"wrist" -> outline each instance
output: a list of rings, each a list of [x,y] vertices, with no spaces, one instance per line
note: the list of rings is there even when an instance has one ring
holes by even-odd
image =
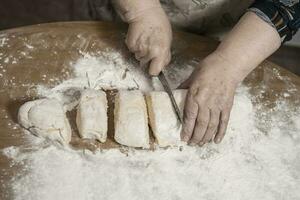
[[[219,63],[219,65],[226,67],[226,69],[230,74],[234,74],[235,77],[232,77],[238,82],[240,82],[265,59],[272,54],[275,50],[279,48],[280,44],[280,38],[278,34],[274,28],[270,26],[253,13],[246,13],[239,21],[237,25],[232,29],[222,41],[216,50],[208,58],[210,57],[217,60],[222,60],[219,62],[223,62],[226,64]]]
[[[224,79],[225,83],[230,84],[236,87],[236,86],[242,82],[247,75],[240,66],[240,63],[237,58],[236,60],[232,60],[228,58],[220,52],[219,51],[215,51],[208,56],[203,60],[201,64],[202,66],[201,70],[207,71],[205,70],[211,71],[215,74],[222,77]]]
[[[125,22],[129,23],[133,21],[137,18],[154,9],[157,10],[163,9],[162,8],[159,1],[160,0],[114,0],[113,2],[114,6],[121,17]]]

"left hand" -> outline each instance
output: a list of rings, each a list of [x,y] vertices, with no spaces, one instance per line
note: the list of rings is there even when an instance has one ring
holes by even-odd
[[[189,87],[189,89],[184,111],[184,121],[182,135],[182,140],[192,145],[197,144],[201,146],[213,140],[216,143],[220,143],[225,134],[234,98],[235,91],[238,84],[237,78],[238,74],[232,74],[229,69],[233,67],[228,62],[218,55],[211,55],[203,61],[193,73],[189,79],[182,84],[182,87]]]

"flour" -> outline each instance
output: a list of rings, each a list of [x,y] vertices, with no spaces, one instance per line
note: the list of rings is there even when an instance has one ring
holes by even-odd
[[[3,46],[7,45],[7,42],[10,40],[6,37],[7,36],[3,34],[1,35],[0,36],[0,47],[5,47]]]
[[[162,88],[157,78],[151,78],[146,72],[145,68],[137,67],[129,60],[125,60],[120,53],[113,51],[114,52],[109,51],[95,57],[85,53],[72,67],[74,73],[73,77],[61,83],[53,88],[49,88],[46,86],[41,85],[37,86],[38,95],[58,99],[65,105],[66,110],[72,110],[78,102],[77,94],[85,88],[102,89],[138,89],[144,92],[152,91],[155,88]],[[172,88],[175,88],[190,75],[193,69],[191,65],[186,64],[180,66],[176,65],[172,65],[166,69],[166,74],[169,78],[168,79]],[[46,76],[42,78],[46,78]]]
[[[31,151],[24,153],[22,147],[9,147],[2,152],[14,161],[12,162],[17,165],[22,163],[27,173],[23,173],[18,179],[12,179],[11,187],[16,199],[75,199],[152,199],[220,199],[224,200],[257,199],[300,199],[299,185],[300,147],[298,134],[300,130],[299,123],[299,115],[300,111],[293,113],[292,118],[297,124],[292,126],[287,130],[282,130],[278,124],[285,122],[280,118],[275,116],[272,120],[272,129],[266,134],[255,127],[255,119],[254,110],[246,87],[241,87],[237,93],[227,134],[223,142],[219,145],[208,145],[203,148],[184,146],[181,152],[178,148],[158,149],[154,151],[132,150],[126,155],[117,150],[107,150],[94,153],[87,151],[77,151],[69,149],[62,149],[52,145],[41,148],[33,146]],[[46,145],[35,138],[30,138],[36,142],[36,146]],[[282,109],[282,105],[275,109],[276,111]],[[298,140],[292,139],[297,136]]]
[[[130,63],[124,61],[119,53],[112,53],[110,54],[104,54],[98,57],[93,57],[88,54],[86,54],[73,65],[74,77],[70,79],[65,81],[57,86],[53,88],[47,88],[43,86],[38,86],[38,93],[42,96],[52,97],[57,99],[63,102],[67,110],[73,109],[74,105],[78,104],[73,98],[75,93],[85,88],[102,89],[128,89],[139,89],[145,91],[149,91],[153,89],[150,77],[147,76],[145,72],[140,69],[134,70]],[[67,98],[68,95],[71,98]]]
[[[153,151],[131,149],[125,154],[116,149],[108,150],[100,150],[93,153],[87,150],[81,151],[54,146],[31,135],[27,135],[29,145],[3,149],[2,153],[10,159],[12,166],[21,166],[22,170],[11,179],[7,186],[8,190],[14,195],[14,199],[19,200],[27,199],[36,200],[60,200],[121,199],[128,200],[141,199],[145,200],[162,199],[167,200],[172,199],[179,200],[183,199],[232,200],[251,200],[255,199],[278,200],[283,199],[296,200],[300,199],[300,108],[291,109],[284,99],[279,98],[274,108],[269,111],[262,105],[253,106],[252,102],[254,97],[250,95],[247,88],[241,84],[237,91],[229,125],[224,141],[220,145],[208,144],[202,148],[185,146],[181,149],[177,148],[157,149]],[[39,87],[38,92],[41,96],[54,97],[65,103],[66,108],[71,109],[76,103],[76,92],[86,87],[91,87],[96,89],[106,87],[111,88],[141,87],[144,91],[151,90],[151,80],[142,76],[143,71],[137,72],[132,71],[128,62],[123,61],[119,54],[114,53],[116,62],[108,62],[105,56],[97,58],[87,55],[74,64],[74,77],[65,81],[53,88]],[[183,77],[178,77],[178,83],[168,76],[172,86],[177,85]],[[125,79],[121,79],[127,66],[130,70]],[[175,70],[165,72],[169,74],[175,74],[180,72],[180,67]],[[185,72],[184,76],[191,72]],[[113,74],[110,70],[115,70]]]

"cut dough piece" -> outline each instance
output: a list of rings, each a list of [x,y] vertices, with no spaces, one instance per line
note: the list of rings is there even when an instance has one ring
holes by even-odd
[[[107,138],[107,131],[108,127],[107,123],[107,101],[106,94],[104,91],[88,89],[82,92],[79,104],[77,110],[77,114],[76,121],[80,136],[83,138],[93,139],[97,139],[101,142],[105,142]]]
[[[178,120],[170,99],[167,93],[163,91],[154,91],[149,93],[146,97],[151,128],[153,132],[157,142],[160,147],[175,146],[181,143],[180,133],[181,133],[182,126]],[[187,94],[187,90],[173,90],[173,94],[182,115],[185,102],[185,99]]]
[[[134,147],[138,147],[149,148],[149,132],[148,123],[147,110],[145,100],[143,95],[140,91],[134,90],[136,91],[126,91],[124,90],[119,92],[116,96],[115,101],[115,108],[114,112],[115,122],[115,135],[114,137],[117,142],[123,145]]]
[[[18,118],[19,122],[24,128],[28,130],[33,134],[37,136],[46,138],[51,140],[60,142],[62,144],[68,144],[71,140],[71,129],[63,108],[61,104],[57,100],[53,99],[41,99],[39,100],[31,101],[26,103],[19,108]]]

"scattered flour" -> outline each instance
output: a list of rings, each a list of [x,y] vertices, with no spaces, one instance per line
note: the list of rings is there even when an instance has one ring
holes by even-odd
[[[220,145],[209,144],[202,148],[185,146],[181,150],[177,148],[159,149],[152,151],[130,149],[127,155],[116,149],[108,150],[100,150],[93,153],[89,151],[78,151],[46,144],[38,138],[27,135],[32,144],[30,147],[11,147],[1,150],[3,154],[10,158],[13,166],[22,166],[22,170],[9,182],[8,187],[16,200],[30,199],[35,200],[61,200],[125,199],[133,200],[138,199],[148,200],[158,199],[169,200],[194,199],[217,200],[251,200],[255,199],[276,200],[286,199],[293,200],[300,200],[300,109],[292,110],[287,117],[282,117],[281,112],[289,110],[289,107],[280,100],[272,111],[274,115],[267,120],[268,126],[267,130],[260,129],[258,122],[263,115],[257,115],[256,107],[252,103],[252,97],[245,86],[240,86],[237,92],[226,137]],[[75,103],[66,94],[72,88],[81,89],[85,87],[99,88],[106,87],[118,88],[139,87],[145,91],[152,89],[149,80],[142,76],[142,72],[135,72],[117,55],[114,63],[106,61],[102,58],[97,58],[86,55],[74,65],[74,78],[65,81],[54,88],[39,87],[39,94],[60,99],[69,110]],[[128,73],[122,80],[126,68],[130,69]]]
[[[53,88],[49,88],[42,86],[38,86],[38,92],[41,96],[45,96],[55,98],[63,102],[68,110],[72,109],[77,103],[74,93],[80,91],[85,88],[102,89],[128,89],[126,88],[135,89],[140,89],[144,91],[149,91],[153,89],[151,84],[151,80],[142,69],[133,69],[133,65],[128,62],[124,61],[119,53],[111,53],[109,54],[104,54],[98,57],[94,57],[87,54],[80,59],[73,65],[73,69],[74,77],[68,80],[67,80]]]
[[[4,47],[7,43],[9,41],[8,37],[5,36],[7,35],[0,35],[0,47]]]
[[[158,78],[151,78],[145,71],[144,67],[138,67],[130,60],[125,60],[119,52],[110,51],[103,53],[97,57],[86,54],[81,58],[72,66],[74,75],[71,79],[65,81],[53,88],[49,88],[42,85],[37,86],[38,94],[52,98],[56,98],[62,102],[67,110],[71,110],[77,103],[78,98],[74,98],[78,92],[85,88],[102,89],[138,89],[145,92],[161,88]],[[172,88],[175,88],[192,73],[193,67],[189,65],[178,66],[174,65],[169,67],[166,73],[168,75],[170,84]]]

